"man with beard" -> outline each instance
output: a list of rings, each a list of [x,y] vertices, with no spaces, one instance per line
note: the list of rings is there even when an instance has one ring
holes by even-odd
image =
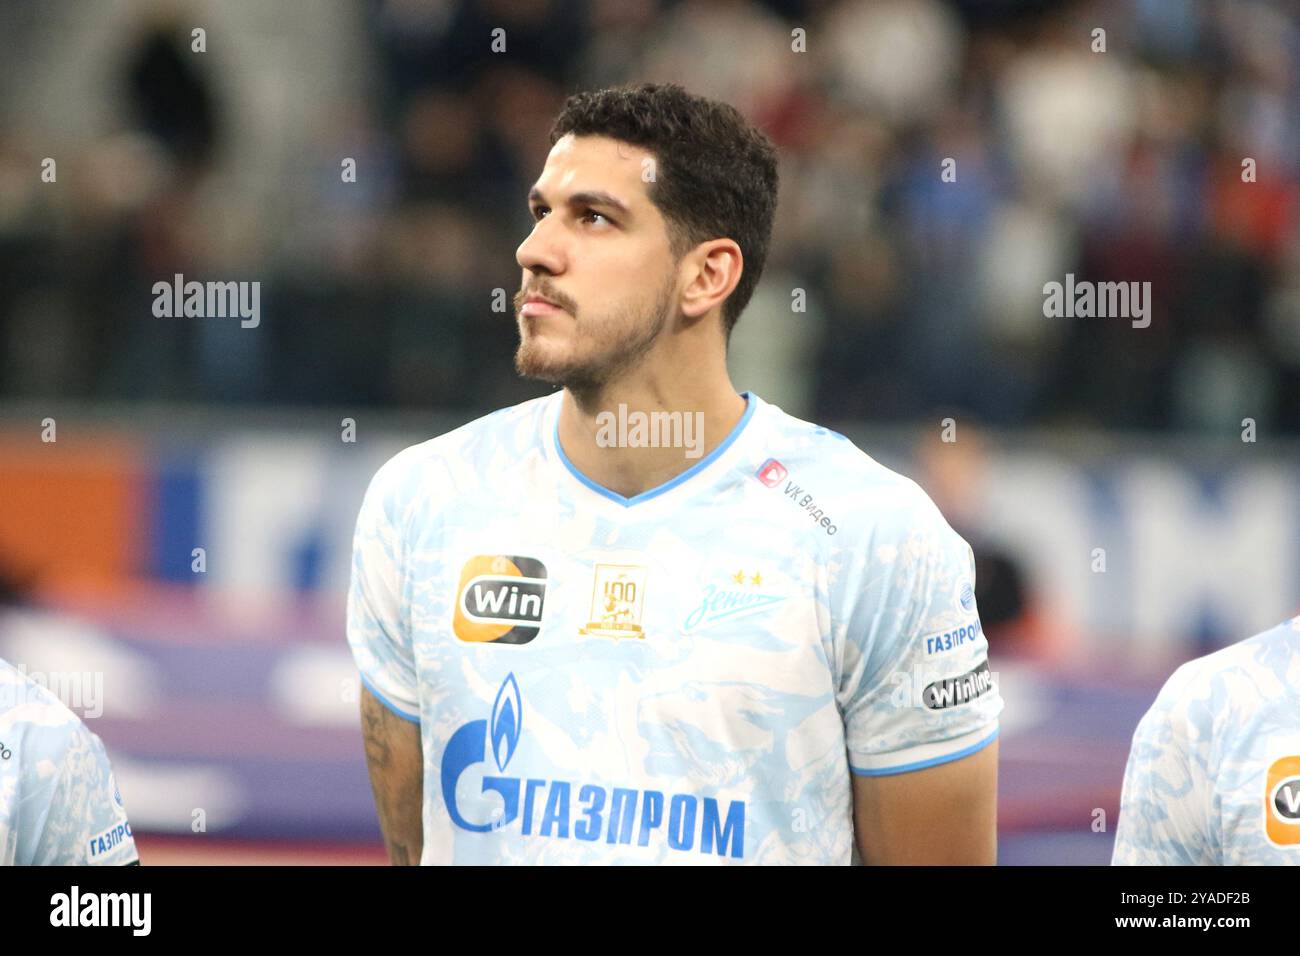
[[[527,198],[535,225],[515,254],[523,274],[517,304],[519,373],[563,388],[406,449],[377,471],[361,507],[355,539],[347,634],[364,683],[361,710],[371,781],[390,856],[394,863],[994,863],[998,695],[976,609],[972,552],[916,483],[881,466],[838,434],[791,417],[752,393],[736,394],[726,370],[727,339],[762,273],[779,186],[774,149],[733,107],[690,95],[676,85],[645,85],[573,95],[552,127],[550,156]],[[693,459],[683,448],[686,418],[702,426],[702,447]]]

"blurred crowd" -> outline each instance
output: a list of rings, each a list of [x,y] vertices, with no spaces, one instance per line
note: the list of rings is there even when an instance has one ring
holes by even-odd
[[[782,197],[766,275],[732,340],[733,378],[796,414],[823,420],[911,421],[962,413],[995,425],[1065,425],[1238,432],[1245,417],[1274,432],[1300,433],[1300,27],[1294,6],[1249,0],[1066,2],[899,0],[471,0],[289,0],[273,4],[47,2],[0,6],[0,398],[71,398],[490,410],[546,391],[513,373],[515,250],[531,226],[524,198],[548,151],[547,132],[568,91],[635,81],[671,81],[734,104],[770,135],[781,153]],[[235,320],[155,318],[152,285],[181,273],[188,280],[260,280],[263,322],[252,330]],[[1151,320],[1045,317],[1043,285],[1075,280],[1151,282]],[[44,158],[57,160],[56,182],[41,179]],[[806,309],[791,310],[794,289],[804,289]]]

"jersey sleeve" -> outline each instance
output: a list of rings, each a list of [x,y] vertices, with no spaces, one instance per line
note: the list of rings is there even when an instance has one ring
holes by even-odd
[[[955,760],[980,750],[996,738],[1003,703],[989,667],[988,644],[981,627],[974,593],[975,569],[972,548],[947,523],[935,505],[918,486],[911,484],[909,495],[876,526],[869,539],[845,558],[843,580],[846,628],[839,643],[840,665],[836,695],[843,717],[850,770],[859,775],[884,775],[917,770]]]
[[[347,604],[347,638],[363,682],[382,703],[399,716],[414,723],[419,721],[418,687],[408,618],[403,609],[402,545],[395,513],[399,455],[387,462],[372,478],[359,512],[354,536],[350,586]]]
[[[45,803],[39,833],[31,860],[34,865],[125,865],[139,862],[132,831],[120,792],[116,784],[108,756],[101,739],[78,721],[70,726],[65,749],[30,769],[36,781],[31,797]]]
[[[1197,703],[1187,694],[1189,670],[1182,668],[1171,677],[1137,727],[1125,771],[1112,865],[1212,865],[1218,863],[1219,849],[1212,828],[1214,792],[1207,764],[1211,734],[1211,715],[1196,715]]]

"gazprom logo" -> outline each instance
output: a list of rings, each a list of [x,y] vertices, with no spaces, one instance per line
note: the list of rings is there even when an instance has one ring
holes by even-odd
[[[519,739],[521,729],[522,707],[518,686],[512,673],[507,678],[498,691],[493,708],[491,720],[491,737],[493,745],[493,752],[498,770],[503,772],[513,755]]]
[[[746,809],[744,800],[730,800],[724,811],[718,798],[664,792],[542,778],[504,776],[522,741],[523,707],[519,685],[511,672],[497,691],[489,719],[468,721],[453,733],[443,752],[440,770],[440,788],[449,817],[458,828],[478,834],[517,827],[519,836],[580,840],[595,843],[650,846],[651,841],[677,851],[691,851],[743,859]],[[482,773],[476,788],[474,775],[494,766],[498,773]]]
[[[965,583],[962,587],[959,597],[959,604],[964,611],[971,611],[974,607],[975,602],[973,589],[969,583]]]

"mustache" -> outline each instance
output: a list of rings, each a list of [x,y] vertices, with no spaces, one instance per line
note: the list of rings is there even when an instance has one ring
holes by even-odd
[[[529,288],[521,290],[515,294],[514,299],[515,312],[519,311],[527,298],[534,295],[542,297],[554,303],[572,315],[574,311],[571,305],[565,298],[554,293],[540,288]]]

